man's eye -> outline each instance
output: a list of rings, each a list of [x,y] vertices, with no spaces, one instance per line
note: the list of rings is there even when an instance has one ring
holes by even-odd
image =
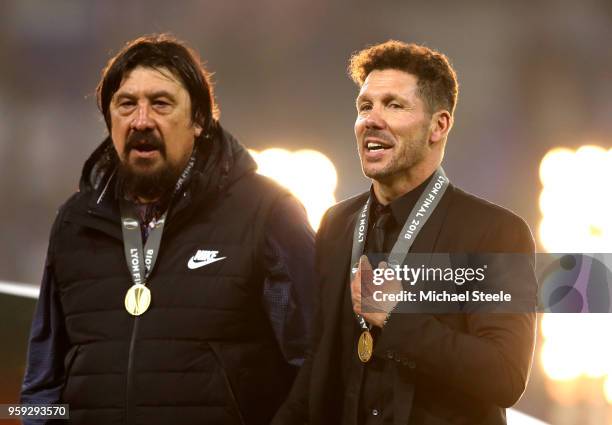
[[[167,102],[162,100],[157,100],[153,102],[153,105],[157,106],[166,107],[164,106],[169,106],[171,105]]]
[[[393,109],[398,109],[402,107],[400,104],[393,102],[395,103],[391,103],[390,102],[389,107]]]
[[[371,109],[371,104],[365,103],[358,106],[358,112],[367,111]]]
[[[132,101],[123,101],[119,103],[119,106],[124,108],[133,106],[136,104]]]

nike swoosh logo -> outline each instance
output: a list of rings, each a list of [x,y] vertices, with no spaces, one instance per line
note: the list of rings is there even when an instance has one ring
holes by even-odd
[[[187,264],[188,268],[193,270],[194,269],[200,268],[209,264],[225,259],[226,257],[215,258],[207,260],[200,261],[196,261],[193,257],[191,257]]]

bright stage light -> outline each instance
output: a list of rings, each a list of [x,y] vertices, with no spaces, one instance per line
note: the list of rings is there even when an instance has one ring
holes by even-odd
[[[612,244],[612,197],[606,195],[606,189],[612,181],[612,150],[607,151],[599,146],[584,146],[575,151],[563,148],[552,149],[542,160],[540,167],[540,177],[543,187],[539,202],[542,218],[539,229],[539,239],[547,252],[607,252]]]
[[[541,359],[544,370],[551,379],[558,381],[572,380],[580,377],[593,378],[602,378],[612,373],[612,340],[605,337],[612,325],[611,318],[606,314],[547,314],[542,317],[541,329],[544,340],[541,352]]]
[[[307,211],[310,224],[316,230],[320,223],[322,216],[328,208],[336,203],[335,194],[337,183],[337,172],[331,160],[321,153],[313,150],[300,150],[293,152],[278,148],[272,148],[259,152],[251,150],[249,151],[254,158],[258,165],[258,173],[272,178],[289,189],[303,204]]]
[[[539,201],[542,218],[539,229],[539,238],[546,251],[554,253],[583,253],[609,252],[612,242],[612,198],[605,192],[612,182],[612,151],[596,146],[588,145],[575,150],[557,148],[549,151],[541,161],[540,170],[540,179],[543,186]],[[542,316],[541,329],[544,341],[540,354],[540,359],[546,375],[558,384],[549,387],[555,397],[570,403],[578,403],[582,394],[574,394],[571,398],[563,397],[561,393],[569,391],[567,385],[575,383],[574,388],[582,388],[587,382],[603,386],[599,392],[612,404],[612,339],[607,337],[612,327],[612,316],[605,314],[546,314]]]

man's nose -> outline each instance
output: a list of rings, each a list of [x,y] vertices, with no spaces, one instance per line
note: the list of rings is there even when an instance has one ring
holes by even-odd
[[[145,130],[153,128],[154,124],[151,115],[150,105],[142,103],[138,105],[134,119],[131,124],[131,127],[136,130]]]
[[[378,110],[372,109],[367,116],[364,123],[366,128],[381,129],[385,127],[386,123],[384,119]]]

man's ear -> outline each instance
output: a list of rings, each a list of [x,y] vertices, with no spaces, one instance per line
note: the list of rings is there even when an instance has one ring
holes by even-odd
[[[430,142],[435,143],[445,140],[451,128],[453,123],[453,119],[451,115],[448,111],[444,110],[439,110],[432,115],[430,127]]]

